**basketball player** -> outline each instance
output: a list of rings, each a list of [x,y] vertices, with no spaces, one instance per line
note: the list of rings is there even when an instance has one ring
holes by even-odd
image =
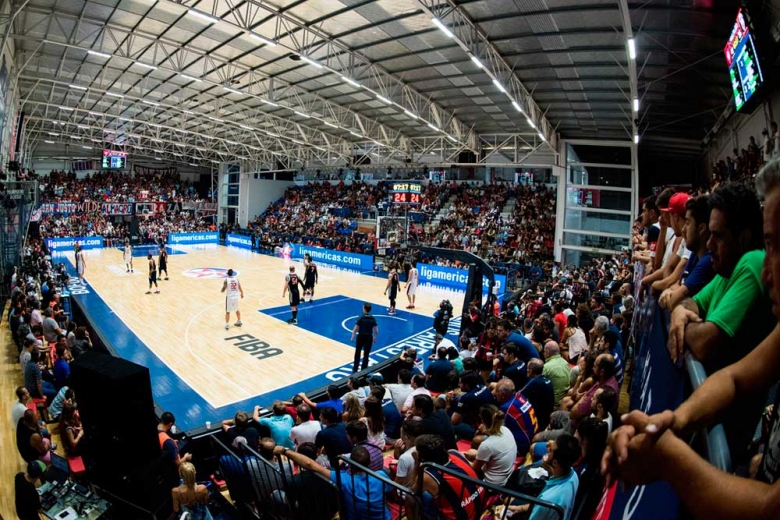
[[[300,294],[299,287],[302,286],[302,282],[295,272],[295,267],[291,265],[289,269],[290,273],[285,278],[285,283],[283,293],[283,298],[289,290],[289,300],[292,313],[292,318],[286,322],[290,324],[297,324],[298,305],[300,304]]]
[[[127,271],[125,272],[133,273],[133,249],[131,244],[129,240],[126,240],[124,246],[124,262],[126,266]]]
[[[159,264],[158,269],[160,279],[164,270],[165,276],[164,280],[169,280],[167,269],[167,262],[168,254],[164,244],[160,244],[159,258],[158,262]]]
[[[149,289],[145,294],[152,294],[152,283],[155,287],[155,294],[159,294],[160,292],[157,282],[157,266],[155,261],[151,253],[148,253],[147,257],[149,268]]]
[[[389,297],[390,303],[390,307],[388,310],[388,314],[393,315],[395,314],[395,310],[397,294],[400,283],[397,271],[394,267],[390,272],[388,278],[388,282],[384,294],[387,295],[389,289],[390,291]]]
[[[78,276],[79,282],[83,284],[83,279],[86,265],[85,263],[83,250],[80,245],[76,244],[74,247],[75,253],[75,260]]]
[[[227,274],[227,278],[223,284],[221,292],[227,291],[226,302],[225,325],[225,329],[229,330],[230,313],[235,312],[237,319],[235,326],[240,327],[242,326],[241,315],[239,308],[239,300],[244,297],[243,290],[237,277],[234,276],[234,272],[232,269],[228,269]]]
[[[414,309],[415,305],[416,291],[419,279],[419,274],[418,270],[416,266],[416,262],[411,264],[411,268],[407,275],[407,282],[406,287],[407,297],[410,304],[405,308],[410,309]]]
[[[317,267],[309,254],[306,254],[304,261],[305,268],[303,288],[305,294],[308,290],[310,297],[309,301],[313,301],[314,291],[314,287],[318,281]]]

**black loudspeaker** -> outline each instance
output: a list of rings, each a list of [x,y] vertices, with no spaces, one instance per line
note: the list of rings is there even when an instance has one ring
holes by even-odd
[[[85,434],[84,439],[83,457],[91,481],[103,489],[129,500],[138,497],[126,497],[126,494],[138,489],[133,481],[143,474],[160,459],[161,451],[157,433],[157,422],[152,395],[149,371],[146,367],[102,353],[91,351],[78,357],[71,365],[70,385],[74,391]]]
[[[132,240],[133,245],[137,245],[140,241],[140,225],[139,220],[137,216],[133,215],[130,221],[130,236],[133,237]]]

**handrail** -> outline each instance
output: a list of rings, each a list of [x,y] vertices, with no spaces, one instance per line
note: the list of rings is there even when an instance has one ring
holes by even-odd
[[[459,472],[435,463],[425,462],[420,465],[420,471],[418,474],[418,492],[422,492],[422,476],[426,468],[432,468],[444,473],[454,476],[463,481],[480,486],[490,491],[492,495],[500,495],[522,500],[531,504],[544,507],[552,510],[556,513],[558,520],[563,520],[565,512],[563,508],[559,505],[555,504],[502,487],[479,480]]]
[[[723,424],[718,424],[705,431],[703,437],[710,464],[726,472],[730,472],[732,468],[732,462]],[[690,351],[685,351],[684,358],[686,368],[693,390],[698,389],[707,377],[703,364],[696,359]]]

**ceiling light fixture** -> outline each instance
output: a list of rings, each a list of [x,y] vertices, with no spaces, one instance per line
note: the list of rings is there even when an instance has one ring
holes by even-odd
[[[640,107],[640,102],[638,98],[634,98],[633,101],[633,110],[634,112],[638,112]]]
[[[512,103],[513,106],[518,112],[523,113],[525,112],[523,111],[522,107],[517,103],[518,102],[513,100]]]
[[[159,67],[152,65],[151,65],[137,61],[135,61],[134,64],[137,65],[141,66],[148,69],[155,70]]]
[[[239,95],[243,95],[244,94],[240,91],[239,90],[224,86],[222,88],[226,91],[230,93]]]
[[[427,123],[427,126],[433,130],[437,132],[441,130],[440,129],[431,123]]]
[[[217,23],[219,20],[215,17],[194,9],[189,9],[186,13],[190,15],[210,23]]]
[[[65,111],[74,111],[74,109],[69,107],[59,106],[59,109]]]
[[[473,55],[471,55],[471,59],[474,64],[481,69],[484,69],[484,65],[483,64],[479,59],[479,58]]]
[[[154,102],[146,100],[142,100],[142,103],[153,106],[159,106],[159,103]]]
[[[498,79],[493,79],[493,82],[496,87],[503,93],[505,93],[507,92],[505,88]]]
[[[96,116],[101,116],[104,114],[95,112],[92,111],[87,112],[91,115]]]
[[[248,130],[252,130],[252,127],[243,124],[239,124],[238,126],[244,129]]]
[[[221,119],[215,117],[209,116],[207,116],[208,118],[209,119],[216,122],[222,123],[225,122]]]
[[[124,98],[124,95],[108,91],[107,90],[106,95],[113,97],[120,98]]]
[[[348,77],[342,75],[341,78],[343,81],[357,88],[361,88],[361,85],[356,81]]]
[[[83,145],[82,146],[83,149],[87,149],[91,150],[92,148],[91,146]]]
[[[536,127],[534,123],[531,119],[527,117],[527,121],[530,126],[535,129],[536,129]]]
[[[638,144],[640,139],[639,134],[634,134],[634,143],[637,144]]]
[[[450,135],[447,135],[447,138],[453,142],[457,142],[457,139]]]
[[[406,109],[404,109],[404,113],[410,117],[414,119],[418,119],[418,116],[410,111]]]
[[[432,17],[431,22],[439,28],[446,36],[450,38],[454,38],[454,34],[437,18],[433,18]]]
[[[53,141],[45,140],[44,142],[47,144],[55,144],[55,142]]]
[[[331,123],[327,121],[324,121],[324,123],[328,126],[335,128],[339,128],[339,126],[335,124]]]
[[[300,58],[304,61],[311,65],[321,69],[322,68],[325,66],[312,59],[306,56],[300,54]]]
[[[113,56],[110,54],[92,50],[87,50],[88,54],[89,54],[103,58],[110,58]]]
[[[76,136],[70,135],[72,136],[68,136],[71,138],[77,140],[81,140],[81,137],[77,136]]]
[[[364,137],[360,134],[350,130],[350,134],[351,134],[357,137],[361,138]]]
[[[271,106],[277,107],[280,106],[276,103],[266,99],[261,99],[261,102],[267,104]]]
[[[70,84],[69,87],[75,89],[85,91],[88,89],[85,87],[73,84]]]
[[[302,117],[306,118],[310,118],[311,117],[307,114],[296,110],[294,110],[294,113]]]
[[[540,132],[538,132],[538,136],[539,136],[541,140],[546,141],[546,139],[544,135]]]
[[[629,58],[632,60],[636,60],[636,48],[635,39],[630,37],[627,41]]]
[[[389,105],[392,105],[393,103],[391,100],[379,94],[377,94],[376,97],[381,101]]]
[[[184,74],[179,74],[179,76],[187,80],[189,80],[195,82],[201,83],[204,80],[194,77]]]
[[[83,125],[77,125],[78,128],[85,129],[89,129],[89,126]]]

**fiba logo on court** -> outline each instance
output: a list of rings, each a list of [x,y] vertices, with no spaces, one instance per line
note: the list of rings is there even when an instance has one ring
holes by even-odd
[[[188,269],[182,272],[183,276],[199,279],[222,279],[227,278],[228,268],[215,268],[207,267],[205,268],[196,268]],[[234,269],[233,272],[235,277],[240,273]]]

